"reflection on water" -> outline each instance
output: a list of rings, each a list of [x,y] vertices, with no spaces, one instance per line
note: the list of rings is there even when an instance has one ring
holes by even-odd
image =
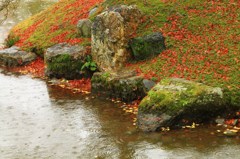
[[[68,158],[73,159],[78,158],[82,159],[101,158],[125,159],[132,158],[142,159],[177,158],[213,158],[211,159],[220,158],[233,158],[239,159],[240,147],[238,138],[226,138],[222,136],[211,135],[213,128],[200,128],[189,130],[174,131],[166,133],[154,133],[148,134],[139,132],[133,127],[129,116],[123,113],[121,109],[116,105],[108,101],[81,95],[72,94],[63,90],[56,88],[47,86],[44,81],[30,78],[26,76],[19,76],[0,74],[0,158],[7,159],[31,159],[35,158],[40,159],[64,159]]]
[[[19,0],[19,2],[15,10],[10,10],[10,13],[8,17],[3,23],[4,24],[0,24],[0,48],[2,44],[3,45],[4,40],[7,36],[11,28],[19,22],[25,19],[34,14],[38,13],[45,8],[51,4],[52,4],[59,0]],[[4,12],[0,12],[0,21],[4,19],[5,19]]]

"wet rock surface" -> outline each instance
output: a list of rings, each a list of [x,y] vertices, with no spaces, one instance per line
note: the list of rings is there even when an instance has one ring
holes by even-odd
[[[102,13],[96,17],[93,23],[92,30],[92,54],[93,60],[98,64],[100,71],[113,71],[120,70],[124,66],[131,56],[130,50],[129,52],[128,48],[128,44],[131,34],[135,32],[137,27],[140,22],[141,12],[134,6],[127,6],[121,5],[123,6],[116,7]]]
[[[130,41],[130,47],[131,49],[135,60],[143,60],[148,58],[153,57],[159,54],[164,50],[166,49],[165,43],[165,39],[161,33],[159,32],[157,32],[143,37],[139,37],[135,38]]]
[[[1,50],[0,51],[0,65],[10,67],[18,66],[22,66],[27,64],[35,60],[37,56],[34,53],[23,51],[18,47],[14,46],[13,47]]]
[[[82,78],[89,75],[82,72],[81,69],[85,62],[86,55],[86,51],[85,47],[77,45],[73,46],[70,45],[66,43],[60,43],[62,44],[57,44],[47,49],[45,56],[45,62],[46,68],[45,72],[46,76],[50,77],[51,78],[58,78],[73,79],[77,79]]]
[[[189,122],[202,122],[220,115],[225,108],[226,104],[223,98],[223,94],[221,89],[219,88],[207,86],[203,84],[176,78],[171,78],[169,79],[164,79],[149,91],[147,96],[142,100],[139,106],[138,115],[138,126],[141,130],[146,131],[156,131],[162,127],[175,126],[181,123],[183,119]]]
[[[117,98],[122,100],[123,101],[127,102],[142,98],[146,95],[147,92],[149,87],[148,87],[144,84],[144,80],[142,77],[138,76],[133,72],[124,72],[114,73],[104,72],[106,73],[101,72],[97,72],[96,74],[95,72],[92,78],[92,93],[95,93],[104,95],[111,98]]]

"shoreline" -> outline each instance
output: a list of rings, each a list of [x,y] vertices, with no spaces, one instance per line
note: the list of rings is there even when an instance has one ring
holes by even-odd
[[[127,103],[121,101],[117,99],[111,99],[106,97],[106,96],[99,94],[92,94],[91,92],[80,90],[75,87],[68,87],[68,81],[70,80],[60,79],[49,79],[43,76],[36,76],[34,75],[30,72],[23,71],[24,66],[17,69],[15,68],[9,68],[1,66],[0,69],[4,70],[0,73],[4,72],[19,76],[28,76],[33,79],[36,78],[45,81],[47,85],[51,87],[55,87],[62,90],[66,91],[66,93],[77,94],[84,96],[86,95],[86,100],[91,100],[91,98],[98,98],[109,101],[120,106],[120,109],[132,119],[132,126],[136,126],[136,118],[138,107],[140,100]],[[232,137],[232,136],[236,137],[240,136],[240,134],[236,133],[232,134],[232,132],[239,132],[240,130],[240,123],[240,119],[222,119],[221,117],[221,123],[217,123],[218,119],[214,121],[210,121],[206,123],[196,124],[198,123],[193,122],[192,125],[185,125],[180,128],[175,128],[171,129],[168,127],[162,127],[159,131],[158,129],[157,133],[162,133],[170,131],[191,131],[191,129],[201,129],[201,127],[209,127],[209,126],[215,130],[215,132],[212,132],[211,135]],[[240,112],[236,112],[236,114],[240,114]],[[235,120],[239,120],[237,123]],[[136,130],[139,131],[137,127],[136,128]],[[73,80],[71,81],[75,81],[77,80]],[[79,86],[81,85],[76,85]]]

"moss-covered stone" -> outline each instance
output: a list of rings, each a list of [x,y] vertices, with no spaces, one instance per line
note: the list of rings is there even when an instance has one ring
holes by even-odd
[[[94,74],[91,81],[92,83],[92,92],[94,93],[103,94],[111,98],[118,98],[126,102],[132,101],[141,98],[143,98],[148,90],[143,81],[144,79],[141,77],[137,76],[132,73],[127,72],[116,74],[108,72],[102,73],[103,72],[99,72]]]
[[[158,33],[153,33],[149,35],[142,37],[138,37],[131,40],[130,45],[131,49],[133,53],[134,58],[137,60],[142,60],[146,59],[150,57],[153,57],[161,53],[166,48],[165,45],[164,41],[165,39],[162,35],[161,33],[157,32]]]
[[[91,81],[92,85],[92,93],[99,93],[104,94],[108,96],[110,96],[111,93],[109,91],[109,95],[107,90],[112,89],[107,87],[111,85],[107,83],[109,82],[107,81],[110,81],[110,73],[105,72],[105,73],[96,72],[92,77]]]
[[[53,78],[60,78],[73,79],[77,79],[82,78],[88,76],[88,73],[82,71],[81,69],[85,62],[86,56],[86,51],[84,47],[82,46],[74,45],[76,46],[71,46],[65,43],[61,44],[58,44],[48,49],[45,55],[45,60],[46,68],[45,72],[48,77]]]
[[[84,64],[83,61],[76,61],[73,59],[72,59],[70,55],[66,54],[61,54],[63,55],[59,55],[50,61],[47,62],[48,68],[48,70],[52,72],[50,76],[51,77],[61,78],[64,77],[68,79],[72,79],[80,75],[81,69],[81,68],[83,65]]]
[[[172,126],[178,124],[181,119],[185,119],[191,122],[193,121],[202,122],[215,116],[219,114],[226,106],[226,102],[223,97],[223,93],[220,88],[212,87],[203,84],[185,80],[183,79],[171,78],[162,80],[162,81],[149,91],[148,95],[142,100],[139,106],[138,121],[139,128],[145,131],[156,131],[159,127]],[[149,122],[149,116],[151,116],[151,120],[155,121],[154,118],[158,122]],[[167,116],[167,118],[163,118],[163,116]]]
[[[225,100],[227,101],[229,106],[236,109],[236,110],[240,110],[240,92],[239,88],[235,87],[236,88],[228,89],[230,88],[225,88],[224,91],[223,90]]]

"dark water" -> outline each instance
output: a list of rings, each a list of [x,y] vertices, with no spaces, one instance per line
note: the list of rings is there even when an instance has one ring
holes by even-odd
[[[138,132],[132,124],[129,114],[125,114],[118,105],[106,100],[101,100],[97,98],[92,99],[92,96],[77,95],[54,87],[47,86],[45,82],[37,79],[32,79],[27,76],[6,75],[5,73],[0,73],[0,159],[7,159],[84,159],[99,158],[120,159],[137,158],[135,159],[188,158],[232,159],[238,159],[240,152],[240,138],[229,138],[216,134],[216,129],[209,127],[198,127],[200,128],[174,131],[164,133],[144,133]]]

